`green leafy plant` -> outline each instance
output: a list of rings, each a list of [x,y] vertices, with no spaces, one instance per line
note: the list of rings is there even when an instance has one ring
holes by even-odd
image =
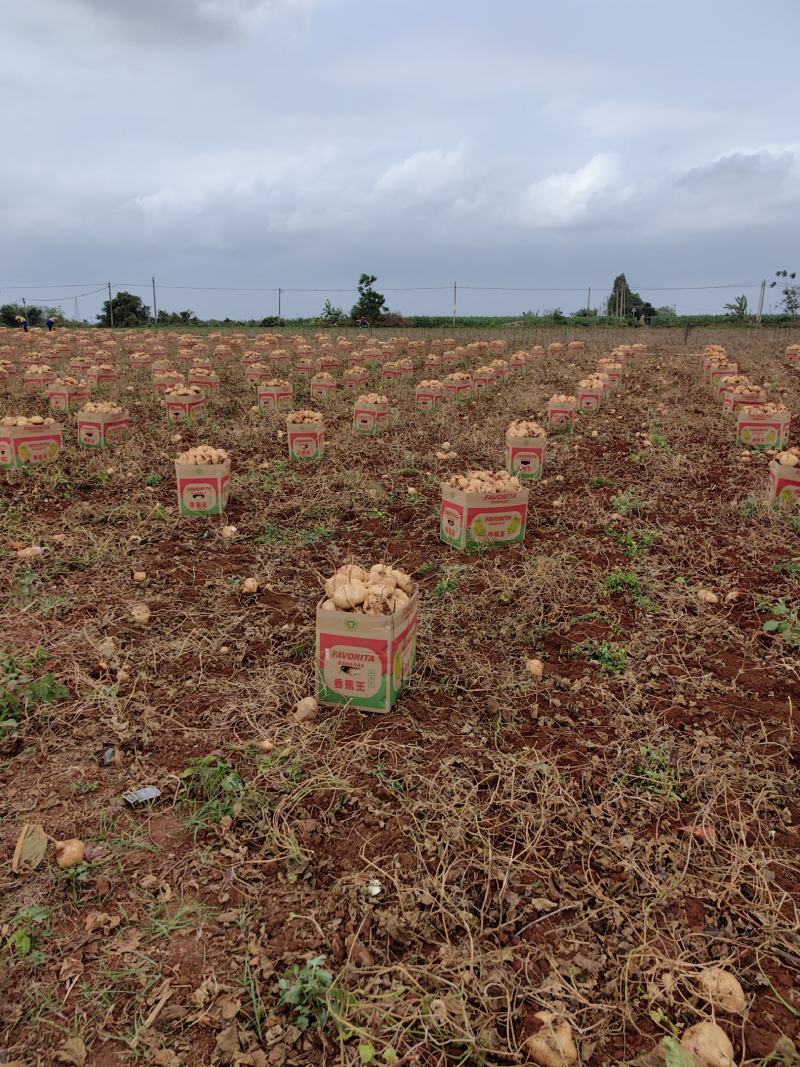
[[[155,472],[152,472],[147,474],[144,480],[145,485],[152,487],[158,486],[163,481],[162,475]]]
[[[610,527],[606,532],[624,548],[627,556],[631,559],[635,559],[647,553],[656,541],[658,537],[658,532],[651,530],[620,531]]]
[[[643,592],[640,578],[632,571],[615,571],[606,576],[602,586],[604,594],[610,597],[627,594],[637,597]]]
[[[776,572],[783,573],[793,578],[800,577],[800,557],[796,557],[782,560],[775,564],[773,568]]]
[[[678,769],[670,761],[669,754],[662,748],[643,745],[640,749],[640,760],[634,771],[633,784],[638,791],[678,801],[682,795],[679,788],[680,775]]]
[[[36,906],[29,906],[16,914],[10,921],[8,925],[9,932],[3,944],[3,949],[34,965],[40,965],[46,961],[47,957],[38,946],[42,940],[50,935],[50,913],[48,909]]]
[[[628,488],[611,498],[611,505],[617,513],[623,515],[636,514],[640,514],[647,510],[650,506],[649,502],[643,497],[635,487],[628,487]]]
[[[53,672],[47,672],[37,677],[35,673],[40,657],[35,654],[26,661],[21,662],[10,656],[0,656],[0,732],[14,728],[33,710],[42,705],[49,705],[68,696],[70,692],[57,679]]]
[[[182,775],[188,798],[195,803],[189,822],[195,828],[200,829],[219,822],[223,816],[233,817],[240,814],[249,795],[249,791],[237,770],[224,760],[214,756],[207,756],[192,759]]]
[[[601,641],[585,641],[576,646],[575,651],[585,656],[591,662],[596,664],[604,672],[611,675],[619,675],[627,669],[627,651],[617,643],[604,640]]]
[[[434,588],[435,595],[440,596],[444,596],[457,591],[459,587],[461,574],[464,569],[463,565],[453,564],[444,567],[442,576]]]
[[[326,957],[322,955],[311,959],[302,965],[296,964],[290,967],[278,981],[278,1005],[288,1009],[294,1016],[294,1024],[302,1031],[306,1031],[315,1023],[320,1027],[325,1027],[329,1017],[328,996],[334,977],[324,966]]]
[[[800,648],[800,616],[798,612],[798,608],[787,604],[784,599],[780,599],[771,605],[768,610],[776,617],[765,621],[762,626],[762,630],[766,633],[778,636],[789,646],[795,648]]]

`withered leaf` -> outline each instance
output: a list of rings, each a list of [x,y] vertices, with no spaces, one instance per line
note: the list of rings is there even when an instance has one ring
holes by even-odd
[[[17,840],[12,860],[12,871],[16,873],[22,873],[34,870],[45,856],[49,839],[42,826],[37,823],[24,823]]]

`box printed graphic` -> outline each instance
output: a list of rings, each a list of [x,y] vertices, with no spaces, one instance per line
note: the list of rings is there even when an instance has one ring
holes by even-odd
[[[199,395],[192,393],[173,394],[165,396],[165,408],[168,421],[173,422],[180,422],[199,417],[203,415],[208,405],[208,399],[205,394]]]
[[[258,386],[258,403],[263,412],[279,412],[291,410],[293,399],[293,388],[291,384],[285,383],[277,386],[262,384]]]
[[[737,443],[745,446],[758,448],[763,447],[780,449],[784,447],[787,439],[791,416],[789,412],[783,413],[769,413],[746,411],[740,408],[737,414]]]
[[[596,386],[578,387],[577,392],[577,407],[580,412],[585,413],[592,413],[598,411],[602,405],[605,393],[605,389],[600,385]]]
[[[509,474],[515,475],[522,480],[539,480],[542,476],[547,440],[545,436],[525,438],[511,436],[507,433],[505,441],[506,469]]]
[[[90,398],[90,390],[88,386],[70,385],[60,385],[53,383],[47,387],[49,406],[51,410],[63,412],[77,410]]]
[[[354,407],[353,430],[360,435],[371,436],[381,434],[389,424],[389,403],[370,403],[357,401]]]
[[[289,455],[290,459],[305,462],[319,461],[324,455],[324,426],[321,422],[301,423],[287,423],[287,434]]]
[[[529,490],[521,489],[506,493],[484,493],[468,492],[443,484],[440,512],[440,539],[458,549],[474,550],[483,547],[502,547],[520,543],[524,540],[527,518]]]
[[[218,392],[220,388],[220,380],[217,374],[213,370],[209,373],[190,373],[187,380],[187,385],[202,388],[207,397]]]
[[[418,385],[415,390],[415,400],[418,407],[424,410],[431,410],[440,407],[444,400],[445,395],[444,388],[428,387]]]
[[[446,378],[443,383],[446,397],[458,403],[464,403],[472,398],[473,385],[471,376],[465,374],[464,377],[456,380],[450,380]]]
[[[130,428],[130,418],[127,411],[122,410],[116,413],[106,412],[79,411],[77,415],[77,429],[79,446],[93,448],[104,448],[116,443],[122,439]]]
[[[391,615],[374,616],[352,612],[323,611],[320,600],[316,615],[316,695],[321,703],[331,705],[349,704],[365,711],[386,712],[391,710],[410,676],[415,662],[419,595],[416,585],[411,597],[401,610]]]
[[[553,429],[572,429],[575,421],[577,405],[577,399],[570,401],[556,401],[551,399],[548,403],[547,412],[547,416],[548,426]]]
[[[780,463],[774,458],[768,466],[769,478],[768,497],[771,502],[775,502],[790,508],[800,507],[800,467]]]
[[[230,458],[224,462],[215,464],[185,464],[176,460],[175,464],[179,509],[180,515],[216,515],[224,513],[228,503],[230,475]]]
[[[56,424],[48,426],[0,427],[0,468],[17,469],[32,465],[52,463],[57,457],[63,446],[63,436],[61,427]]]
[[[336,382],[333,378],[315,376],[311,378],[310,387],[310,396],[312,400],[324,401],[335,396],[336,388]]]

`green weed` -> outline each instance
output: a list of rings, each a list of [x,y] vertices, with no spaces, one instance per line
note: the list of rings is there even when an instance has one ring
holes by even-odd
[[[227,762],[213,755],[192,759],[182,775],[187,797],[194,805],[188,823],[198,831],[218,823],[223,816],[235,817],[241,813],[247,800],[251,799],[252,792],[242,779],[238,771]]]
[[[600,641],[585,641],[575,646],[576,653],[582,654],[591,662],[595,664],[605,673],[612,675],[619,675],[627,669],[627,652],[624,647],[614,642],[604,640]]]
[[[678,768],[672,765],[668,754],[664,749],[643,745],[640,749],[640,761],[634,771],[633,784],[637,790],[651,795],[663,797],[676,802],[682,798],[679,787],[680,775]]]
[[[0,732],[14,728],[32,711],[42,705],[48,705],[69,696],[69,692],[56,678],[51,671],[37,677],[35,672],[42,657],[42,653],[35,653],[25,661],[19,661],[13,657],[0,655]]]
[[[643,497],[635,487],[630,487],[611,498],[610,502],[615,511],[622,515],[634,514],[638,515],[649,509],[650,505],[648,501]]]
[[[638,597],[643,591],[641,580],[634,572],[626,571],[616,571],[606,576],[602,584],[602,588],[605,595],[611,597],[624,594],[629,594],[634,597]]]
[[[50,910],[36,906],[29,906],[16,914],[8,924],[9,932],[2,946],[4,951],[8,951],[17,957],[37,966],[47,961],[47,956],[39,947],[42,940],[51,935]]]
[[[302,1032],[307,1031],[314,1022],[320,1027],[324,1027],[328,1021],[329,1013],[327,997],[333,981],[333,975],[323,966],[327,957],[323,955],[312,958],[302,965],[296,964],[289,968],[278,981],[278,1005],[288,1009],[293,1015],[295,1024]]]
[[[766,633],[780,637],[789,647],[800,648],[800,615],[797,607],[788,605],[783,598],[771,604],[767,609],[763,607],[759,610],[769,610],[775,617],[764,622],[761,629]]]

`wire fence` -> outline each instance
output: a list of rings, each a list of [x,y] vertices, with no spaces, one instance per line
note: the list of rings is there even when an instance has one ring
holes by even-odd
[[[140,297],[154,318],[167,300],[182,302],[178,294],[186,294],[187,302],[204,293],[215,311],[204,310],[199,317],[219,321],[226,318],[250,320],[271,317],[282,319],[320,317],[324,301],[348,303],[347,298],[358,299],[358,287],[324,286],[199,285],[157,281],[154,275],[148,281],[121,281],[26,284],[0,283],[0,304],[57,308],[65,319],[93,320],[104,302],[124,290]],[[633,309],[625,306],[624,294],[605,285],[553,286],[475,285],[457,281],[433,285],[400,286],[378,284],[380,292],[391,299],[404,294],[416,307],[405,306],[399,315],[449,317],[455,323],[460,316],[501,317],[519,315],[529,309],[545,315],[557,308],[571,315],[582,308],[623,318]],[[670,309],[675,314],[724,314],[724,300],[746,295],[751,314],[779,312],[780,289],[767,288],[775,283],[766,280],[667,286],[641,284],[635,279],[628,282],[628,289],[650,304]],[[679,302],[686,303],[688,294],[720,294],[713,309],[701,310],[694,299],[692,308],[679,307]],[[529,304],[541,303],[542,307],[525,307],[526,299]],[[766,293],[772,298],[765,307]],[[224,294],[222,301],[212,294]]]

